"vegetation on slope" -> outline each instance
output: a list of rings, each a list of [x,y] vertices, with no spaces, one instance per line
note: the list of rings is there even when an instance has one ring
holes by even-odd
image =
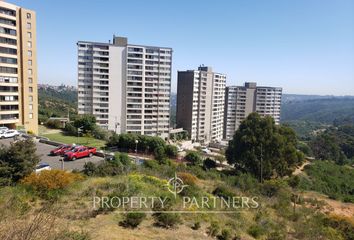
[[[353,203],[354,203],[354,169],[348,166],[340,166],[332,162],[328,161],[315,161],[315,162],[305,167],[305,171],[306,175],[301,177],[300,186],[301,189],[308,190],[316,191],[327,195],[331,198]]]
[[[44,123],[51,117],[67,117],[69,113],[69,115],[74,118],[77,114],[77,91],[73,88],[62,85],[57,87],[49,86],[42,86],[38,88],[39,108],[38,106],[39,116],[39,123]]]

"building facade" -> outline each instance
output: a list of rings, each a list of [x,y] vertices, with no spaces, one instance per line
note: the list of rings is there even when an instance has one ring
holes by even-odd
[[[262,116],[269,116],[273,117],[276,124],[279,124],[280,120],[281,102],[282,92],[282,88],[276,87],[269,87],[257,86],[256,83],[250,82],[246,82],[244,86],[230,86],[226,87],[225,100],[224,125],[224,139],[231,139],[241,123],[250,113],[255,112],[259,113]]]
[[[93,114],[97,119],[97,123],[102,127],[120,133],[133,133],[145,135],[158,136],[165,138],[169,137],[170,102],[172,55],[172,49],[170,48],[128,44],[127,38],[119,37],[114,37],[113,43],[102,43],[79,41],[78,44],[78,110],[79,114]]]
[[[36,134],[38,133],[38,97],[37,88],[36,29],[36,15],[34,11],[22,8],[15,5],[0,1],[0,125],[10,127],[8,128],[23,127],[26,131],[30,131]]]
[[[208,143],[208,142],[221,140],[223,136],[224,99],[226,78],[225,74],[216,73],[212,71],[211,67],[206,67],[202,66],[195,70],[179,71],[178,74],[177,99],[177,126],[185,129],[189,134],[191,139],[195,141]]]

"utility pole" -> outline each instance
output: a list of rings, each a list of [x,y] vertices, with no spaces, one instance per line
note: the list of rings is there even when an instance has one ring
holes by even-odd
[[[263,147],[261,142],[261,158],[260,165],[260,169],[261,183],[263,183]]]

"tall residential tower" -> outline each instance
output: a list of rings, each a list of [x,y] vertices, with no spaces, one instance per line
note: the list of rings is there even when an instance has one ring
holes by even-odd
[[[113,37],[113,43],[102,43],[82,41],[78,42],[78,109],[79,114],[92,114],[97,117],[97,121],[100,126],[118,133],[134,133],[146,135],[158,136],[165,138],[169,136],[169,119],[171,80],[172,52],[172,48],[128,44],[127,38],[119,37]]]
[[[179,71],[178,74],[177,99],[177,126],[182,127],[188,132],[192,140],[207,143],[211,141],[217,141],[222,139],[223,135],[224,100],[226,75],[219,73],[212,72],[211,67],[206,67],[202,66],[195,70]]]
[[[36,15],[34,11],[25,9],[12,4],[0,0],[0,125],[14,128],[21,125],[26,130],[34,133],[38,133],[38,116],[37,77],[36,40]]]
[[[270,116],[274,118],[276,124],[279,124],[280,118],[281,102],[282,92],[282,88],[276,87],[267,87],[259,86],[257,87],[256,83],[250,82],[246,82],[244,86],[230,86],[226,87],[225,101],[224,132],[224,139],[231,139],[238,128],[240,124],[250,113],[255,112],[259,113],[262,116]]]

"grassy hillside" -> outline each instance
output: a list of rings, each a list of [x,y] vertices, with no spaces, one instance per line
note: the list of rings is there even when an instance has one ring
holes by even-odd
[[[265,181],[262,185],[248,175],[232,176],[212,170],[205,171],[198,167],[187,167],[182,164],[158,165],[155,161],[148,164],[132,168],[123,174],[103,177],[87,177],[72,184],[60,191],[47,190],[19,184],[14,187],[0,188],[0,239],[63,239],[68,240],[80,239],[84,240],[95,239],[221,239],[229,240],[234,239],[265,239],[269,240],[284,239],[304,240],[323,239],[341,240],[352,239],[354,232],[353,219],[321,213],[326,204],[311,198],[306,198],[300,195],[294,214],[292,197],[296,190],[291,188],[286,181],[280,180]],[[165,196],[170,198],[169,205],[171,210],[177,210],[181,208],[182,197],[218,196],[245,197],[256,196],[260,206],[256,209],[240,208],[231,213],[207,213],[208,209],[204,209],[205,213],[193,213],[199,209],[194,206],[187,209],[190,213],[183,213],[164,216],[177,217],[179,222],[170,227],[161,226],[157,221],[159,215],[148,213],[140,225],[136,229],[122,225],[127,215],[112,208],[106,207],[93,208],[93,197],[107,196],[110,200],[117,196],[138,196]],[[175,199],[166,189],[167,180],[176,172],[189,186]],[[61,178],[55,178],[55,183],[60,185]],[[48,181],[38,184],[52,186]],[[23,236],[35,236],[39,238],[23,238]]]

